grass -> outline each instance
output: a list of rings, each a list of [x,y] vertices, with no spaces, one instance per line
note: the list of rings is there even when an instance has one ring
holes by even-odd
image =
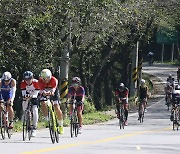
[[[98,111],[91,113],[83,114],[83,124],[85,125],[98,123],[107,121],[114,118],[113,117],[113,116],[106,114],[103,112],[99,112]],[[14,126],[13,131],[16,132],[21,132],[22,130],[22,122],[21,120],[17,120],[14,122]],[[45,121],[43,117],[41,116],[43,115],[40,115],[40,119],[38,123],[38,129],[46,128],[45,127]],[[67,116],[64,120],[64,127],[69,127],[70,125],[70,121],[68,117]]]

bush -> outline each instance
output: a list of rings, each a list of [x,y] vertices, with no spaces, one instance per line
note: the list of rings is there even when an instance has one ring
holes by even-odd
[[[91,102],[86,99],[85,98],[84,107],[83,113],[85,114],[95,112],[96,110],[94,105],[93,102]]]

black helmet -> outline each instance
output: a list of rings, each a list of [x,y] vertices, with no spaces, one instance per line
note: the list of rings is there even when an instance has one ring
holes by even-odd
[[[26,71],[25,73],[24,71],[23,78],[25,80],[34,78],[33,77],[33,73],[30,71]]]

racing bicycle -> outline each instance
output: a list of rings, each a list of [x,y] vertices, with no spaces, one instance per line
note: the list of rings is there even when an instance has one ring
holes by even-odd
[[[29,97],[27,98],[28,104],[26,110],[24,111],[23,120],[23,141],[25,141],[27,137],[27,135],[29,140],[30,140],[32,136],[33,126],[33,108],[32,110],[33,105],[31,101],[31,97]]]
[[[119,109],[117,114],[119,115],[117,115],[119,119],[119,126],[121,130],[121,128],[124,129],[125,117],[125,113],[123,100],[120,100],[119,105],[118,103],[118,107]]]
[[[146,102],[143,98],[141,101],[140,99],[138,111],[138,117],[139,115],[138,120],[141,122],[139,123],[143,123],[144,119],[145,108],[144,104],[145,105]]]
[[[46,96],[44,100],[43,101],[47,104],[48,110],[48,118],[49,122],[48,120],[49,129],[51,140],[54,145],[55,141],[58,143],[59,141],[59,126],[56,113],[54,108],[52,100],[51,101],[50,96]]]
[[[2,139],[5,139],[6,134],[5,136],[6,132],[7,133],[9,140],[11,137],[12,133],[12,129],[9,128],[9,124],[8,115],[7,108],[8,102],[3,102],[5,101],[1,102],[0,103],[1,112],[0,115],[0,127]]]
[[[73,99],[70,99],[72,100],[68,103],[71,105],[72,105],[72,113],[70,115],[70,133],[71,137],[75,136],[76,138],[78,136],[79,130],[79,125],[77,113],[77,102],[75,98],[75,95]]]

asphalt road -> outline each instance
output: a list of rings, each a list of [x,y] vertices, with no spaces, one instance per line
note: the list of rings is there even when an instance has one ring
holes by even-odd
[[[180,154],[180,131],[172,131],[172,123],[169,119],[170,113],[164,104],[163,91],[160,97],[152,99],[151,105],[148,107],[148,111],[145,116],[144,123],[140,124],[137,118],[137,113],[130,113],[129,116],[128,126],[126,126],[124,130],[120,130],[118,124],[118,120],[114,119],[104,123],[100,123],[95,125],[87,125],[83,127],[83,133],[76,138],[71,138],[69,128],[65,128],[65,134],[60,137],[60,142],[57,144],[52,144],[49,135],[48,128],[37,132],[37,137],[31,139],[31,141],[22,142],[22,133],[13,134],[12,138],[3,140],[0,137],[0,153],[15,154],[35,154],[33,153],[63,154],[118,154],[120,153],[127,154]],[[166,78],[169,73],[175,74],[176,68],[165,66],[155,65],[150,67],[145,65],[142,70],[147,73],[153,74],[158,76],[160,80],[155,84],[163,86]]]

